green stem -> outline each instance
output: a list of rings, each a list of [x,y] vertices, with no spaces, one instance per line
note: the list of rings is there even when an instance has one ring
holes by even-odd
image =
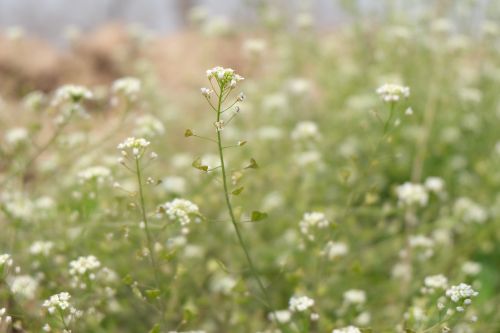
[[[270,298],[268,293],[256,269],[246,244],[242,236],[242,234],[235,217],[229,194],[223,149],[221,134],[220,130],[217,130],[217,142],[221,166],[223,186],[226,205],[229,212],[230,218],[238,239],[239,244],[243,251],[250,269],[251,273],[258,285],[264,297],[265,305],[274,316],[275,311],[271,304]],[[217,122],[220,122],[221,108],[223,101],[223,87],[221,87],[221,92],[218,97],[217,116]],[[282,324],[276,320],[282,331],[285,332],[290,331]]]
[[[392,102],[390,104],[390,111],[389,116],[386,122],[385,122],[383,134],[386,135],[390,125],[390,123],[393,117],[394,112],[395,104],[396,103]]]
[[[159,300],[161,312],[161,320],[165,328],[165,304],[162,296],[160,280],[160,271],[155,257],[152,237],[149,229],[149,225],[146,211],[145,206],[145,202],[143,190],[142,177],[139,160],[139,157],[135,157],[136,165],[136,172],[139,191],[141,212],[146,236],[149,255],[150,261],[153,268],[156,285],[157,288],[160,292],[160,298]]]

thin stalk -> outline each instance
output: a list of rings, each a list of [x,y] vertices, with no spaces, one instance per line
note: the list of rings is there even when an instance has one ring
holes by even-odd
[[[239,244],[243,251],[250,269],[251,273],[258,285],[264,297],[265,305],[274,316],[275,311],[271,304],[269,295],[258,273],[251,257],[247,246],[242,236],[241,230],[235,217],[229,194],[223,150],[224,148],[222,143],[221,132],[219,129],[217,132],[217,141],[220,160],[225,201],[230,217],[233,226],[238,239]],[[223,101],[223,90],[221,86],[221,92],[218,98],[217,115],[217,122],[220,121],[221,113],[221,108]],[[277,320],[276,321],[283,332],[289,331],[286,327]]]
[[[142,177],[139,160],[137,156],[135,160],[136,168],[136,172],[139,191],[140,203],[142,217],[144,224],[145,228],[144,228],[147,240],[147,243],[150,261],[153,268],[156,286],[156,287],[160,292],[160,298],[159,300],[161,312],[161,320],[165,328],[165,305],[162,296],[162,292],[160,282],[160,273],[156,258],[155,258],[153,242],[149,227],[148,219],[145,207],[145,202],[143,190]]]

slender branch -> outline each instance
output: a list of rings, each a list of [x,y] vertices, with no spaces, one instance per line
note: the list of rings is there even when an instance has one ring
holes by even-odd
[[[136,161],[136,169],[137,179],[139,191],[140,201],[140,205],[142,217],[144,223],[148,249],[150,261],[153,268],[156,285],[157,288],[160,292],[160,296],[159,300],[161,312],[161,320],[165,328],[166,327],[165,318],[165,304],[162,297],[161,287],[160,280],[160,274],[159,267],[155,258],[153,242],[149,227],[148,219],[145,207],[145,203],[143,189],[141,170],[139,161],[139,157],[137,157],[135,163]]]

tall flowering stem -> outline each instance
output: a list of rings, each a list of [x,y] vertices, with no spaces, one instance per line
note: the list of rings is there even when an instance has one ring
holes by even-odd
[[[137,183],[139,198],[140,211],[142,220],[141,223],[143,225],[146,237],[147,246],[147,250],[150,262],[153,269],[156,287],[159,297],[158,301],[160,306],[161,318],[162,323],[166,328],[165,317],[165,312],[166,308],[165,303],[162,297],[161,278],[160,279],[161,272],[154,251],[154,242],[149,228],[149,224],[146,207],[144,193],[141,166],[141,161],[145,154],[150,143],[150,142],[142,138],[129,137],[123,142],[119,144],[117,148],[121,150],[122,158],[118,161],[129,170],[135,173],[137,179]],[[134,168],[130,168],[126,163],[127,158],[129,160],[134,160]],[[150,159],[155,159],[157,155],[153,152],[150,153]]]
[[[243,238],[240,228],[236,219],[230,197],[227,177],[227,173],[224,155],[224,149],[221,132],[223,130],[225,122],[222,118],[222,114],[234,105],[234,103],[229,107],[224,110],[223,104],[236,85],[237,82],[244,79],[235,73],[232,69],[228,69],[217,67],[207,71],[207,75],[213,90],[206,88],[202,88],[201,92],[206,97],[208,102],[212,107],[216,113],[216,120],[215,125],[217,134],[217,138],[216,142],[218,147],[218,152],[220,160],[220,164],[224,195],[231,222],[234,228],[239,244],[243,251],[251,273],[258,285],[264,298],[265,305],[273,315],[275,312],[268,293],[261,279],[254,263],[251,257],[248,247]],[[215,107],[210,101],[210,94],[215,93],[217,97],[217,103]],[[283,332],[289,331],[285,326],[278,321],[277,322]],[[216,92],[212,80],[217,82],[219,88]],[[245,95],[240,94],[236,101],[242,101]],[[236,113],[240,110],[236,105]],[[233,119],[234,115],[227,122]]]

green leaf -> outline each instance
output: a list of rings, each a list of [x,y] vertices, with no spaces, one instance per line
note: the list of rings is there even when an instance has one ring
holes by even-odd
[[[250,164],[249,165],[244,168],[246,169],[255,169],[259,168],[259,167],[255,159],[251,158],[250,160]]]
[[[231,192],[233,195],[239,195],[244,189],[244,187],[240,187],[236,189]]]
[[[149,333],[160,333],[160,331],[161,329],[159,324],[155,324],[151,330],[150,329]]]
[[[184,134],[185,137],[189,137],[194,135],[193,131],[190,129],[186,129],[185,133]]]
[[[193,160],[192,166],[195,168],[203,171],[206,172],[208,171],[208,166],[206,165],[202,165],[201,157],[198,157],[194,162]]]
[[[253,211],[251,215],[251,221],[254,222],[260,221],[266,219],[268,215],[267,213],[257,211]]]
[[[161,293],[159,289],[149,289],[145,291],[145,293],[146,297],[151,300],[158,299]]]

